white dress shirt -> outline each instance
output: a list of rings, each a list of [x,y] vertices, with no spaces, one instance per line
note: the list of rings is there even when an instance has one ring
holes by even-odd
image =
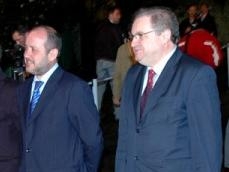
[[[153,88],[156,83],[160,75],[168,61],[171,57],[175,51],[177,47],[174,48],[174,49],[159,61],[153,68],[151,67],[147,67],[147,69],[145,73],[143,84],[142,91],[142,95],[143,93],[143,92],[147,84],[148,76],[148,71],[149,69],[153,69],[155,73],[155,75],[153,79],[153,84],[152,86]]]
[[[37,81],[41,81],[44,82],[42,86],[41,86],[39,90],[41,94],[47,82],[50,77],[58,67],[59,65],[56,63],[52,68],[38,79],[35,75],[34,78],[32,85],[30,100],[32,99],[33,91],[35,86],[35,82]]]

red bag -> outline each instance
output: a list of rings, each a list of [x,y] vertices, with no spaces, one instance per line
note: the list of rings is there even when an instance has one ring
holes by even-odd
[[[209,65],[213,67],[214,68],[218,67],[221,63],[223,58],[223,52],[221,48],[221,44],[220,43],[215,36],[212,35],[207,31],[203,29],[196,29],[187,34],[180,39],[178,45],[182,51],[193,57],[198,59],[204,63]]]

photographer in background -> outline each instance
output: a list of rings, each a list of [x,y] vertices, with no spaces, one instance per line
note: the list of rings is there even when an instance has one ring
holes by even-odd
[[[27,31],[27,27],[22,25],[20,25],[16,27],[17,28],[13,30],[12,35],[12,39],[15,41],[16,45],[21,46],[21,48],[24,48],[25,44],[25,35]]]
[[[24,56],[23,58],[25,43],[25,35],[28,29],[27,26],[21,25],[19,25],[13,30],[12,35],[12,40],[15,41],[14,47],[11,51],[10,54],[13,59],[13,78],[16,80],[24,80],[27,75],[25,74],[24,69]]]
[[[15,30],[12,30],[11,35],[10,35],[13,41],[14,42],[10,41],[11,43],[6,47],[3,46],[2,57],[1,63],[2,71],[9,77],[14,79],[15,80],[24,80],[27,76],[28,78],[28,74],[25,73],[24,66],[24,47],[25,35],[27,31],[27,27],[22,25],[18,25],[18,26],[13,29]]]

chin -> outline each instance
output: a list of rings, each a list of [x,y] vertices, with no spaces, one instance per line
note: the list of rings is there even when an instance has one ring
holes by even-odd
[[[139,56],[135,56],[135,58],[138,62],[142,61],[143,57]]]
[[[142,57],[138,58],[136,58],[137,61],[142,64],[144,63],[144,58]]]
[[[147,66],[146,63],[142,62],[138,62],[142,65],[145,66]]]
[[[26,72],[33,74],[34,74],[34,70],[26,66]]]
[[[142,59],[138,61],[139,63],[145,66],[148,66],[146,61],[145,61]]]
[[[36,74],[32,71],[25,71],[30,74],[34,75]]]

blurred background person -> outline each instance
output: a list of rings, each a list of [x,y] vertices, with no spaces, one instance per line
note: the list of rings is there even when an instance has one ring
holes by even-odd
[[[28,78],[29,74],[25,72],[24,67],[24,57],[23,57],[25,45],[25,35],[28,30],[28,27],[25,25],[19,25],[13,30],[12,35],[12,39],[15,43],[13,48],[11,52],[11,54],[13,58],[13,78],[16,80],[24,80],[27,76]]]
[[[25,45],[25,35],[28,29],[27,26],[21,25],[19,25],[13,30],[12,35],[12,40],[15,41],[16,45],[20,45],[22,47],[26,46]]]
[[[195,4],[192,4],[188,5],[186,9],[186,13],[187,17],[183,20],[182,21],[179,26],[180,30],[180,35],[181,37],[188,33],[192,30],[196,28],[198,24],[198,18],[197,20],[198,12],[197,5]]]
[[[131,45],[131,43],[132,42],[128,41],[127,42],[123,44],[118,48],[115,64],[115,68],[113,78],[113,91],[112,89],[113,95],[113,103],[115,106],[115,118],[118,119],[119,119],[118,113],[119,114],[118,110],[120,105],[121,98],[121,94],[123,82],[125,78],[127,72],[130,67],[136,62],[133,51]]]
[[[119,24],[122,16],[120,7],[116,5],[112,5],[107,8],[107,16],[105,20],[101,23],[98,25],[96,33],[95,46],[95,57],[97,61],[96,68],[96,70],[98,81],[100,81],[106,78],[112,77],[114,72],[114,67],[116,58],[116,54],[119,46],[123,43],[123,33],[121,28]],[[106,88],[106,86],[107,82],[101,82],[99,83],[98,84],[98,109],[101,110],[101,107],[103,95]],[[112,81],[110,81],[112,87]]]
[[[200,12],[198,22],[198,28],[202,28],[206,30],[210,33],[215,36],[217,36],[217,28],[216,23],[214,18],[210,13],[210,7],[208,3],[204,2],[201,2],[199,8]]]

